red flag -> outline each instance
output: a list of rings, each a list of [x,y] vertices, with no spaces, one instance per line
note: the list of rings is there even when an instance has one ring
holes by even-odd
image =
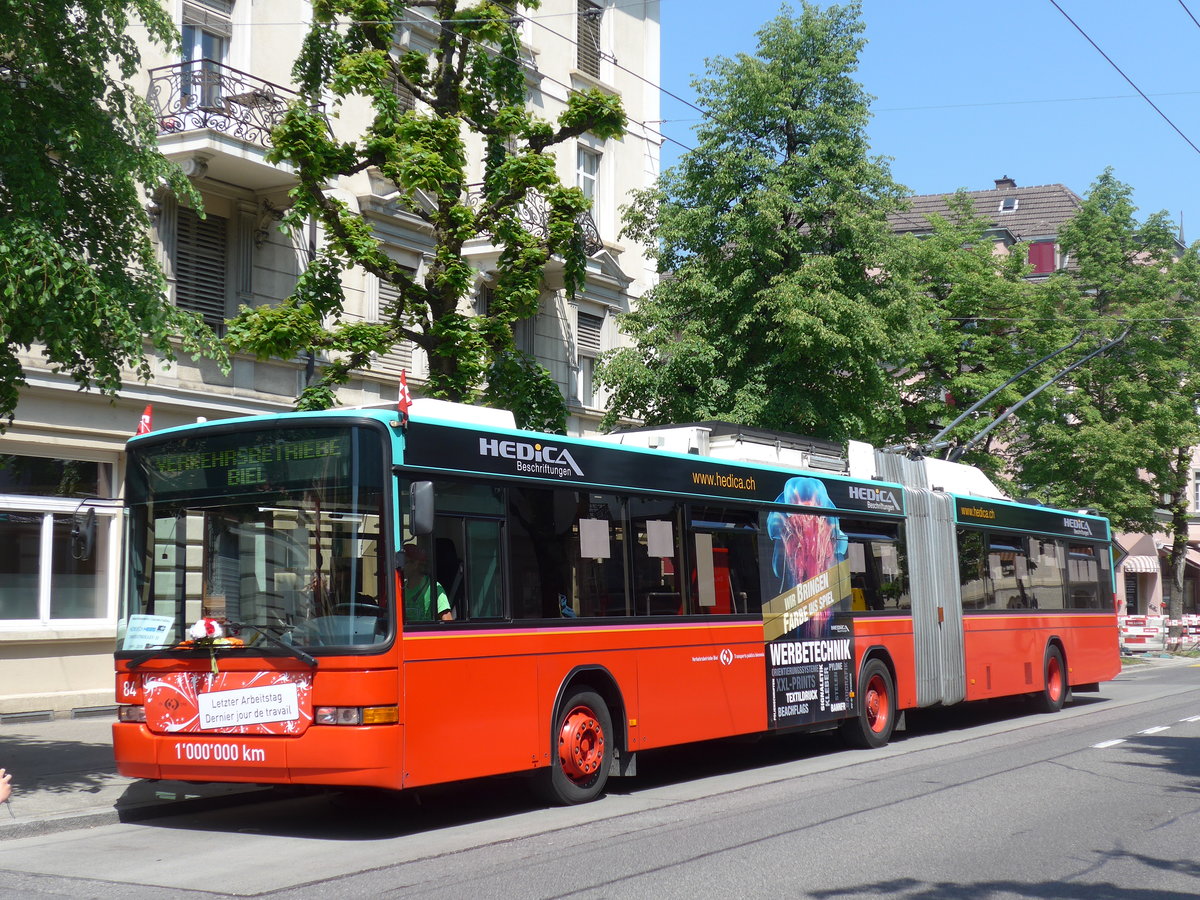
[[[140,418],[135,434],[140,435],[152,432],[152,406],[148,404],[145,408]]]
[[[407,385],[406,370],[402,369],[400,374],[399,395],[397,404],[397,408],[400,414],[400,420],[402,425],[406,425],[409,417],[409,410],[412,403],[412,399]]]

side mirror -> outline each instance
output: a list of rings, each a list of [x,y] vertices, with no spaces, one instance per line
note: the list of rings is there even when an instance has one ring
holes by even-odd
[[[419,536],[432,534],[434,529],[434,490],[432,481],[420,481],[411,483],[410,490],[411,509],[410,529],[413,536]]]

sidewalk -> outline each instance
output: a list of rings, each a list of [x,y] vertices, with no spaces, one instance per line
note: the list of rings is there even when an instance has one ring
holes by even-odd
[[[0,840],[84,827],[170,815],[246,798],[264,790],[260,785],[200,785],[169,781],[149,781],[117,775],[112,751],[111,736],[112,715],[74,719],[0,724],[0,766],[12,774],[12,797],[7,805],[0,804]]]

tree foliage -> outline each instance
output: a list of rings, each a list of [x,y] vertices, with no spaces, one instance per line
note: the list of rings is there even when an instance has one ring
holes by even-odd
[[[192,190],[180,170],[160,156],[148,107],[127,85],[140,61],[131,32],[137,17],[153,40],[169,45],[176,39],[172,24],[156,0],[78,0],[69,4],[0,2],[0,110],[0,420],[11,421],[25,377],[20,354],[40,345],[50,366],[68,374],[82,387],[94,386],[111,395],[121,387],[123,366],[147,380],[153,375],[147,345],[171,361],[178,347],[189,353],[222,356],[213,336],[199,318],[171,306],[149,236],[145,202],[147,189],[165,187],[184,195]]]
[[[327,355],[329,362],[300,398],[301,408],[324,407],[333,401],[333,389],[396,345],[409,340],[425,351],[431,364],[427,393],[450,400],[473,400],[479,391],[490,405],[520,409],[523,424],[560,431],[565,424],[565,404],[547,370],[514,348],[513,325],[536,314],[547,264],[561,257],[568,291],[580,286],[586,261],[579,217],[588,207],[581,191],[561,185],[550,148],[587,132],[605,138],[621,135],[626,121],[618,99],[596,90],[573,92],[555,125],[533,114],[526,104],[526,80],[513,11],[489,0],[467,5],[451,0],[406,3],[395,0],[316,0],[312,25],[294,70],[302,95],[273,134],[274,160],[292,162],[300,175],[288,221],[295,227],[312,215],[323,225],[326,240],[288,300],[276,308],[243,309],[228,332],[234,345],[267,357],[314,349]],[[427,225],[433,243],[424,272],[415,277],[390,257],[367,222],[326,187],[371,168],[397,186],[401,204]],[[394,287],[398,298],[376,323],[343,319],[342,272],[357,266]],[[466,243],[483,239],[500,248],[498,272],[486,313],[474,316],[467,307],[478,275],[464,257]],[[393,21],[412,17],[415,8],[426,8],[437,24],[433,51],[395,48]],[[335,136],[320,105],[324,97],[334,97],[334,113],[366,101],[372,115],[363,133],[348,140]],[[484,145],[483,184],[469,185],[467,137],[473,133]],[[521,206],[538,198],[545,199],[548,215],[544,231],[522,223]],[[419,100],[414,109],[404,109],[399,87]]]
[[[1078,214],[1061,229],[1058,242],[1073,264],[1047,281],[1020,327],[1022,336],[1036,346],[1049,348],[1067,343],[1078,331],[1086,332],[1089,349],[1127,333],[1122,342],[1069,375],[1022,410],[1020,426],[1014,433],[1013,454],[1021,479],[1055,502],[1102,507],[1123,529],[1153,531],[1163,495],[1175,493],[1173,463],[1177,448],[1189,448],[1200,440],[1196,406],[1200,383],[1200,321],[1195,312],[1200,289],[1197,247],[1182,251],[1166,213],[1157,213],[1138,223],[1129,188],[1107,171],[1094,184]]]
[[[901,384],[902,432],[892,437],[920,444],[937,434],[964,410],[996,388],[1028,363],[1028,348],[1013,339],[1012,317],[1026,314],[1034,288],[1026,279],[1025,245],[1018,244],[1005,254],[997,254],[987,221],[976,214],[972,199],[962,190],[950,200],[948,217],[930,216],[927,234],[901,236],[892,277],[906,279],[918,293],[918,310],[907,355],[892,375]],[[998,394],[990,405],[943,437],[952,444],[970,439],[1005,405],[1020,397],[1014,387]],[[994,473],[998,465],[983,452],[975,459]]]
[[[1182,249],[1166,212],[1155,213],[1138,222],[1130,188],[1107,171],[1096,180],[1078,214],[1062,228],[1059,239],[1073,266],[1050,279],[1021,330],[1049,347],[1081,329],[1090,334],[1092,346],[1125,336],[1115,347],[1089,362],[1030,404],[1012,438],[1012,461],[1021,481],[1051,503],[1094,506],[1107,513],[1119,529],[1149,533],[1165,530],[1172,534],[1177,587],[1171,602],[1177,605],[1182,596],[1182,571],[1188,533],[1188,487],[1192,450],[1200,441],[1200,314],[1200,245]]]
[[[652,424],[715,418],[836,438],[872,436],[898,427],[898,387],[890,372],[908,343],[915,298],[906,281],[888,276],[899,263],[885,216],[900,206],[902,195],[884,160],[869,155],[866,136],[869,98],[852,76],[864,41],[858,4],[822,9],[806,3],[797,16],[788,7],[759,31],[757,54],[710,60],[707,75],[694,85],[707,116],[697,131],[698,145],[626,210],[627,234],[644,243],[667,275],[621,323],[634,343],[604,359],[597,378],[611,390],[609,422],[621,415],[640,417]]]

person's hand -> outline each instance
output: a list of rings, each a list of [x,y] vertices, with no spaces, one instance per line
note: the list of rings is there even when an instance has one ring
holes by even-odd
[[[6,769],[0,768],[0,803],[7,801],[11,793],[11,773],[6,773]]]

